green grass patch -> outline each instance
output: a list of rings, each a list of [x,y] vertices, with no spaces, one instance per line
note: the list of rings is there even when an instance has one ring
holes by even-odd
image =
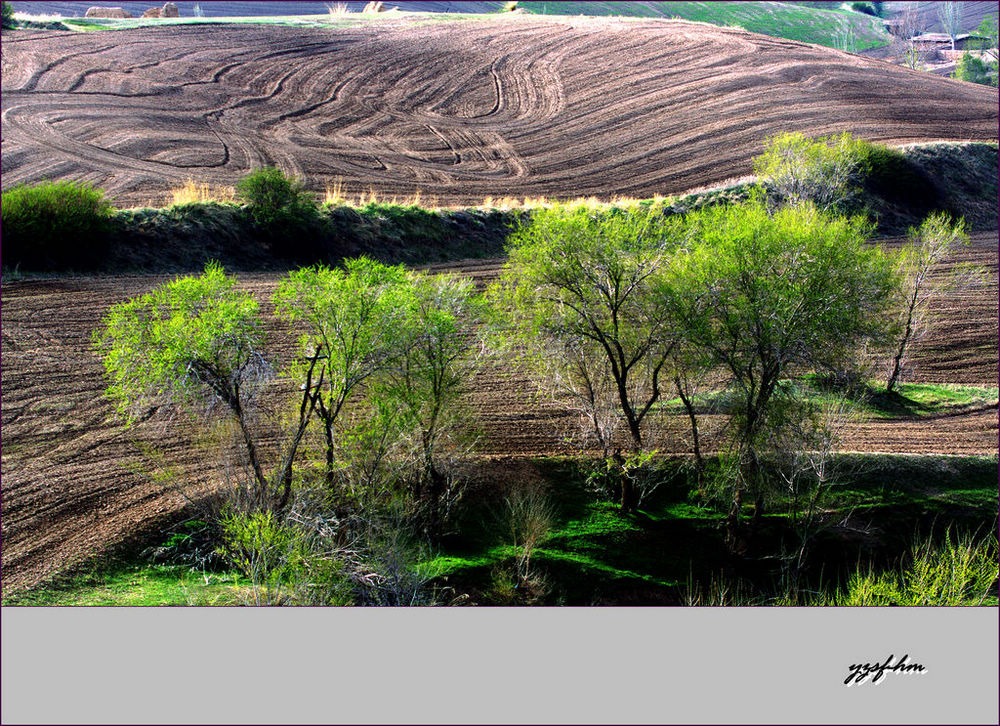
[[[811,374],[799,379],[782,381],[778,390],[820,406],[844,400],[850,410],[868,418],[888,420],[902,418],[930,418],[993,406],[1000,402],[1000,391],[997,387],[926,383],[914,383],[900,384],[895,392],[887,393],[879,382],[870,382],[861,388],[844,393],[827,388],[818,376]],[[725,390],[696,394],[692,398],[696,413],[725,413],[732,410],[735,403],[733,390]],[[659,405],[672,414],[686,413],[680,398],[664,399]]]
[[[841,37],[848,31],[854,36],[854,51],[887,45],[891,41],[878,19],[865,14],[843,10],[806,7],[780,2],[658,2],[636,3],[602,2],[551,2],[541,0],[518,3],[529,13],[559,15],[629,16],[655,18],[674,18],[707,23],[720,26],[737,26],[751,32],[837,48],[842,42]]]
[[[3,597],[3,606],[123,606],[242,605],[240,590],[247,586],[234,573],[203,573],[178,565],[150,564],[132,561],[65,577],[45,586]]]
[[[682,603],[693,582],[708,587],[722,574],[759,603],[776,602],[780,594],[780,575],[774,558],[732,558],[725,549],[723,537],[726,502],[694,499],[680,462],[664,462],[664,481],[633,515],[624,515],[602,494],[586,488],[587,462],[570,459],[543,459],[535,462],[558,514],[556,525],[532,556],[532,567],[549,585],[545,603],[579,605],[602,603]],[[830,472],[837,483],[823,500],[823,507],[849,524],[823,533],[817,540],[810,578],[824,588],[841,587],[862,563],[879,571],[896,566],[918,536],[938,540],[949,530],[982,534],[995,523],[998,507],[998,458],[851,454],[835,456]],[[511,570],[519,552],[481,513],[471,517],[461,539],[450,543],[430,565],[441,568],[445,583],[456,588],[489,593],[498,575]],[[774,553],[793,544],[787,498],[771,493],[759,540],[762,551]]]

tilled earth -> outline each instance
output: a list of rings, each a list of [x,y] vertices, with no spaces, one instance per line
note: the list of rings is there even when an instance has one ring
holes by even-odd
[[[167,490],[154,477],[160,467],[150,464],[151,446],[178,481],[199,490],[219,480],[215,460],[193,429],[178,418],[168,425],[156,414],[133,429],[123,428],[103,394],[105,382],[99,361],[91,349],[90,337],[107,308],[169,279],[162,276],[117,276],[4,282],[2,289],[2,560],[4,589],[26,588],[78,561],[94,555],[178,512],[185,502],[182,494]],[[996,385],[998,376],[997,233],[975,234],[972,244],[936,270],[944,275],[953,264],[967,261],[983,267],[986,282],[976,289],[948,297],[937,308],[934,323],[916,350],[913,381]],[[554,406],[534,399],[535,387],[509,361],[490,366],[474,380],[472,397],[483,430],[480,451],[497,475],[518,470],[518,460],[535,455],[571,453],[577,449],[563,439],[574,422]],[[998,409],[994,406],[930,418],[868,421],[851,429],[842,448],[853,451],[958,454],[997,454]],[[261,301],[263,311],[270,312],[269,298],[280,277],[274,274],[242,274],[240,283]],[[434,270],[458,270],[484,284],[496,275],[501,259],[437,265]],[[268,318],[270,348],[279,360],[293,354],[294,338],[282,324]],[[678,454],[689,451],[685,418],[666,415],[662,423]],[[708,419],[702,423],[708,433],[717,422]]]
[[[229,186],[249,169],[272,164],[303,177],[315,191],[341,182],[347,192],[373,192],[384,198],[421,193],[443,205],[480,204],[485,197],[648,196],[677,193],[747,175],[768,134],[798,130],[813,135],[844,132],[888,145],[943,140],[997,140],[997,89],[943,78],[822,47],[697,23],[603,18],[547,18],[508,14],[504,17],[433,21],[389,17],[327,29],[245,25],[174,26],[98,32],[20,31],[4,36],[2,55],[2,187],[48,179],[83,179],[107,190],[117,206],[160,204],[167,191],[189,179]]]

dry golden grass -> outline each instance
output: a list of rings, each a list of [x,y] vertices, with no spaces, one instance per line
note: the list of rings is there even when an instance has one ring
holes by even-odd
[[[236,201],[234,187],[213,187],[207,183],[198,183],[189,178],[182,187],[171,189],[169,205],[176,206],[188,204],[213,202],[220,203],[232,203]]]

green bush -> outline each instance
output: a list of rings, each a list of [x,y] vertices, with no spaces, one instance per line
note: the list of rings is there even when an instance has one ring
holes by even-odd
[[[911,564],[899,573],[889,572],[880,574],[856,572],[849,580],[846,589],[821,603],[839,606],[967,606],[996,605],[998,569],[996,539],[990,538],[975,542],[970,536],[958,537],[947,536],[942,544],[934,544],[929,540],[913,545]]]
[[[291,581],[305,554],[300,533],[283,523],[270,511],[243,513],[232,510],[224,514],[220,523],[223,534],[223,545],[220,553],[251,582],[253,604],[260,605],[282,604],[289,598]]]
[[[855,11],[878,17],[880,16],[880,12],[872,2],[858,1],[850,2],[851,9]]]
[[[309,218],[315,215],[317,205],[303,186],[300,180],[285,175],[279,168],[268,167],[250,173],[236,185],[237,194],[248,206],[248,210],[255,223],[264,227],[284,224]]]
[[[969,82],[996,87],[998,83],[997,63],[991,64],[978,57],[972,55],[966,51],[956,65],[953,78]]]
[[[108,236],[114,211],[111,205],[104,197],[104,192],[85,182],[59,181],[42,183],[35,185],[19,185],[2,194],[3,261],[5,266],[38,270],[75,269],[91,269],[101,264],[109,248]]]
[[[10,3],[6,2],[2,2],[0,6],[0,16],[2,16],[2,22],[0,22],[0,26],[4,29],[10,29],[15,27],[13,16],[14,10]]]
[[[316,256],[321,230],[317,204],[299,179],[287,176],[279,168],[267,167],[250,173],[236,185],[237,196],[245,202],[247,212],[263,238],[272,244],[278,254],[302,263],[312,262]]]

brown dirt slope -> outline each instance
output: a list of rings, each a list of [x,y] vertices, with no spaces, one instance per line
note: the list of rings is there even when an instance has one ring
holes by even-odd
[[[162,202],[164,191],[190,178],[228,185],[252,167],[275,164],[304,177],[314,190],[342,178],[349,191],[375,190],[381,196],[423,194],[444,204],[480,203],[485,196],[539,196],[558,197],[671,194],[746,174],[766,135],[790,129],[819,134],[844,131],[889,144],[936,140],[996,140],[998,90],[942,78],[821,47],[690,22],[517,16],[431,23],[398,17],[327,30],[261,26],[183,26],[89,33],[26,31],[4,37],[2,61],[2,186],[55,178],[85,179],[108,190],[120,207]]]
[[[217,478],[213,457],[179,419],[166,428],[154,417],[129,432],[118,423],[102,393],[105,383],[99,362],[89,348],[89,338],[108,306],[148,290],[166,279],[162,276],[132,276],[3,282],[2,291],[2,562],[4,591],[30,586],[76,562],[106,550],[183,507],[183,497],[165,490],[149,477],[155,470],[145,455],[154,445],[180,481],[209,486]],[[982,265],[988,281],[980,290],[944,301],[939,317],[917,349],[915,374],[910,380],[997,385],[997,233],[975,235],[973,245],[940,267],[938,275],[959,259]],[[573,424],[561,411],[530,399],[534,390],[526,376],[508,364],[498,364],[476,378],[474,400],[483,430],[482,453],[491,457],[520,457],[573,452],[561,437]],[[970,454],[997,454],[997,407],[926,420],[901,419],[866,422],[850,434],[845,449],[878,452]],[[502,261],[485,260],[436,266],[440,269],[460,270],[481,284],[495,277]],[[280,276],[273,274],[240,275],[241,284],[261,300],[264,310]],[[292,353],[295,338],[272,318],[268,326],[269,346],[281,357]],[[662,425],[675,436],[668,437],[678,453],[689,450],[683,416],[666,416]],[[710,433],[714,422],[704,421],[703,428]]]
[[[328,3],[321,0],[301,0],[297,1],[273,0],[246,1],[242,0],[175,0],[181,17],[195,17],[194,7],[198,4],[205,17],[233,16],[326,15],[329,6],[345,5],[350,12],[358,13],[367,5],[367,0],[335,0]],[[15,9],[34,14],[59,14],[66,18],[83,17],[89,7],[96,5],[122,7],[135,17],[139,17],[148,7],[162,5],[161,0],[96,2],[91,1],[32,0],[28,3],[15,2]],[[487,13],[498,11],[503,2],[413,1],[404,1],[398,2],[386,2],[385,7],[414,12]]]

